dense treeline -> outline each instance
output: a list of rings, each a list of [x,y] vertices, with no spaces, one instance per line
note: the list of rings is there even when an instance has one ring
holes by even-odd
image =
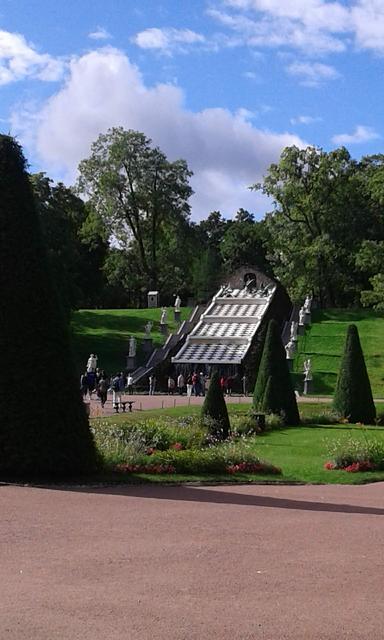
[[[384,308],[384,154],[366,157],[359,161],[352,159],[344,147],[328,153],[320,149],[289,147],[284,150],[278,164],[271,164],[263,183],[252,186],[270,197],[272,210],[259,222],[247,211],[240,209],[231,220],[224,219],[219,211],[214,211],[198,222],[191,221],[189,202],[192,190],[188,182],[192,174],[184,160],[172,162],[141,133],[117,128],[109,131],[94,143],[90,157],[80,163],[77,187],[74,191],[61,184],[55,185],[43,174],[31,176],[39,212],[57,283],[66,308],[91,307],[137,307],[145,304],[147,289],[160,289],[164,303],[170,304],[176,292],[186,299],[204,300],[211,295],[224,275],[243,263],[252,263],[263,271],[280,279],[293,299],[300,300],[310,291],[320,306],[354,306],[363,304]]]

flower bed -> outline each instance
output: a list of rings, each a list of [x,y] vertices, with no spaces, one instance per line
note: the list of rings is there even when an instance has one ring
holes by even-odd
[[[120,473],[130,474],[131,473],[161,474],[171,474],[176,472],[175,468],[171,465],[155,464],[130,464],[122,464],[116,465],[115,470]]]
[[[369,437],[364,433],[364,439],[356,438],[351,438],[341,441],[337,441],[333,444],[331,452],[333,459],[324,463],[324,468],[328,470],[342,470],[354,473],[380,470],[384,470],[384,439],[376,437]]]

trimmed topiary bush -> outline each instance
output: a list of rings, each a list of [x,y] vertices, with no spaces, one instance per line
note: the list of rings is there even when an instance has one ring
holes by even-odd
[[[278,413],[278,407],[277,409],[278,401],[278,395],[275,390],[273,384],[273,380],[272,376],[269,376],[265,388],[263,398],[260,405],[260,410],[265,413]]]
[[[279,327],[275,320],[270,320],[266,337],[253,397],[253,404],[255,409],[268,413],[283,413],[286,425],[298,425],[300,421],[295,394],[293,388],[286,358],[286,353],[281,338]]]
[[[10,136],[0,135],[0,253],[1,257],[0,280],[1,303],[0,308],[0,474],[22,477],[65,476],[88,472],[95,467],[96,454],[86,415],[72,358],[69,337],[51,275],[23,155],[20,146]]]
[[[367,424],[375,424],[376,412],[369,379],[356,325],[353,324],[348,327],[344,352],[342,357],[334,395],[333,406],[336,411],[351,422],[361,422]]]
[[[214,371],[211,377],[208,389],[202,408],[201,415],[210,419],[208,422],[208,427],[211,433],[210,435],[224,439],[228,437],[230,429],[230,423],[226,404],[220,384],[220,380],[218,371]]]

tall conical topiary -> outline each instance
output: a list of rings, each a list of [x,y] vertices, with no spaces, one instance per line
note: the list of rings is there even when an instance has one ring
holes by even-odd
[[[206,416],[212,419],[214,422],[212,429],[212,435],[218,436],[224,439],[228,437],[230,429],[230,423],[226,404],[220,384],[220,379],[218,371],[214,371],[211,377],[207,393],[202,407],[201,414],[204,418]],[[217,424],[218,430],[216,427]]]
[[[269,376],[265,387],[264,394],[262,400],[260,404],[260,411],[267,413],[279,413],[279,409],[278,405],[279,403],[278,398],[278,394],[274,388],[273,380],[272,376]]]
[[[52,280],[22,151],[16,141],[8,136],[0,135],[0,359],[0,474],[27,477],[69,475],[87,472],[95,467],[95,448],[81,397],[70,348],[69,337]]]
[[[296,398],[292,384],[284,347],[281,338],[279,327],[276,321],[273,319],[269,321],[268,328],[253,397],[253,404],[255,409],[267,412],[280,413],[284,414],[286,424],[291,425],[299,424],[300,420],[297,405]]]
[[[373,424],[376,416],[376,411],[374,403],[369,379],[361,346],[357,326],[352,324],[348,326],[346,341],[343,355],[341,361],[336,386],[333,403],[334,409],[351,422],[361,422],[367,424]]]

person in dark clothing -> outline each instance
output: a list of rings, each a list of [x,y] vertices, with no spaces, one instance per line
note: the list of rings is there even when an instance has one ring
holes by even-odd
[[[105,402],[106,404],[107,399],[109,384],[109,380],[101,374],[101,376],[98,383],[97,390],[98,397],[100,398],[102,408],[104,408]]]
[[[80,389],[84,400],[86,398],[88,391],[88,385],[87,372],[86,372],[82,374],[80,380]]]

